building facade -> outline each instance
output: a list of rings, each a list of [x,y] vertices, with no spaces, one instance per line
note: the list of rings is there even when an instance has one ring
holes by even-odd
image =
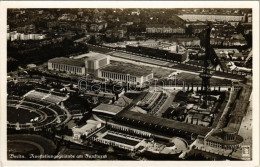
[[[74,60],[69,58],[62,57],[60,58],[54,58],[49,60],[48,63],[48,69],[51,70],[55,70],[57,71],[69,73],[79,75],[84,75],[86,74],[85,63],[78,60]]]
[[[125,73],[115,72],[107,71],[104,69],[102,69],[98,71],[98,78],[102,78],[107,80],[111,80],[115,81],[128,83],[140,86],[143,86],[144,82],[148,82],[149,80],[153,78],[153,73],[151,72],[150,74],[146,75],[136,76],[138,75],[133,75]]]
[[[49,60],[48,63],[48,69],[50,70],[54,70],[68,73],[73,74],[80,75],[95,74],[99,68],[103,67],[109,64],[110,64],[110,56],[102,54],[91,52],[89,53],[70,58],[62,57],[54,58]]]
[[[109,64],[110,64],[110,56],[97,53],[92,53],[94,52],[87,54],[87,57],[85,57],[85,65],[87,72],[87,73],[94,74],[98,69],[103,67]]]
[[[185,32],[185,28],[183,27],[173,27],[169,26],[157,25],[148,25],[146,28],[146,33],[151,34],[155,33],[159,33],[164,34],[162,33],[169,34],[184,34]]]

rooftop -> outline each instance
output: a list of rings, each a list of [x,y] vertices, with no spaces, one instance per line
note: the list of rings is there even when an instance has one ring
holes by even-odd
[[[92,130],[92,129],[97,127],[97,125],[101,123],[97,122],[99,121],[89,120],[86,122],[88,123],[80,127],[74,127],[71,129],[75,132],[83,134],[88,131]]]
[[[222,56],[232,55],[232,57],[243,57],[245,56],[236,49],[228,49],[224,48],[222,49],[214,49],[215,52],[218,57],[224,57]]]
[[[169,24],[171,25],[159,24],[148,24],[147,23],[146,28],[184,28],[184,26],[180,25],[175,25]]]
[[[239,53],[238,49],[222,48],[220,49],[217,48],[213,50],[217,53],[222,53],[220,52],[226,53],[230,52],[231,53]]]
[[[152,70],[146,67],[142,66],[134,65],[134,64],[119,62],[111,62],[111,64],[106,66],[100,69],[103,71],[113,72],[115,73],[128,74],[134,76],[146,76],[152,73]]]
[[[123,107],[116,106],[116,105],[105,104],[101,104],[92,110],[95,112],[104,113],[112,115],[115,115],[120,112],[123,108]]]
[[[85,59],[86,57],[86,59],[91,61],[92,60],[97,60],[102,59],[110,56],[104,54],[93,52],[88,52],[90,53],[79,55],[72,58],[76,60],[83,59]]]
[[[67,65],[74,66],[86,67],[85,66],[85,65],[84,61],[80,60],[74,59],[63,57],[59,57],[51,59],[47,62]]]
[[[196,15],[206,15],[204,16],[211,15],[217,15],[232,16],[244,16],[242,14],[234,13],[229,13],[215,12],[208,12],[202,13],[190,12],[188,13],[189,12],[181,14],[177,15],[180,17],[180,16],[189,15],[195,16]]]
[[[193,115],[193,119],[195,119],[202,120],[204,115],[200,113],[196,113]]]
[[[221,130],[216,130],[218,131],[214,132],[214,134],[209,136],[206,140],[209,141],[217,143],[219,143],[227,145],[235,145],[240,143],[243,142],[243,138],[239,135],[236,136],[235,140],[231,141],[224,140],[222,137],[223,136],[223,132],[219,131]]]
[[[182,42],[183,41],[187,41],[200,40],[198,37],[189,37],[185,38],[181,37],[183,38],[174,38],[173,41],[177,41]]]
[[[205,127],[196,125],[188,124],[177,121],[167,119],[145,114],[129,111],[126,110],[119,113],[118,116],[122,118],[120,119],[129,119],[144,122],[149,124],[156,125],[157,125],[159,129],[161,125],[162,127],[167,128],[168,128],[185,131],[188,132],[193,133],[204,136],[212,129]]]

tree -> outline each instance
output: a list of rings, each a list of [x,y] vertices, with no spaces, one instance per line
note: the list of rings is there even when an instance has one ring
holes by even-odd
[[[86,135],[84,134],[80,136],[80,139],[84,141],[86,140]]]
[[[97,43],[96,40],[95,36],[91,36],[89,42],[91,44],[96,44]]]

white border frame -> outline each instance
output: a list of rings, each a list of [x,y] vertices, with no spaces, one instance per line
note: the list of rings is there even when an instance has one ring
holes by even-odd
[[[259,1],[181,1],[119,1],[63,1],[8,1],[0,1],[0,33],[2,38],[0,38],[0,84],[1,88],[0,93],[0,123],[1,127],[0,140],[0,150],[1,164],[5,166],[87,166],[85,165],[92,166],[171,166],[175,165],[180,166],[210,166],[235,166],[259,166],[259,91],[259,18]],[[42,161],[38,160],[20,161],[7,161],[7,154],[6,150],[7,148],[6,133],[7,129],[6,124],[6,106],[7,102],[6,98],[7,92],[6,84],[7,76],[6,77],[7,69],[7,52],[6,45],[7,19],[7,8],[252,8],[253,10],[253,78],[253,151],[253,161],[90,161],[81,161],[77,160],[73,161],[64,160]]]

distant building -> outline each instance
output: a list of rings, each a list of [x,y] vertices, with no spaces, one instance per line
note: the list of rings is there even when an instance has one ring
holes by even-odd
[[[131,14],[132,15],[140,15],[140,11],[137,9],[136,11],[132,11]]]
[[[66,14],[61,14],[63,15],[59,17],[58,20],[67,21],[75,21],[77,19],[77,15],[65,13]]]
[[[12,31],[14,32],[7,33],[7,40],[13,41],[18,40],[42,40],[46,38],[46,35],[44,34],[29,34],[19,33],[16,31]]]
[[[145,41],[147,42],[141,42],[137,44],[132,44],[126,45],[126,50],[132,52],[144,54],[154,57],[166,59],[173,60],[181,62],[185,60],[186,60],[187,54],[186,49],[182,46],[177,45],[175,44],[163,42]]]
[[[225,48],[221,49],[214,49],[215,52],[218,58],[228,60],[245,60],[247,56],[248,55],[244,55],[237,50],[238,49],[232,49]]]
[[[181,45],[187,47],[200,47],[200,39],[197,37],[188,37],[186,38],[174,38],[172,41],[179,45]]]
[[[229,22],[230,24],[231,25],[235,27],[237,27],[240,22],[238,21],[231,21]]]
[[[189,25],[190,30],[191,28],[192,34],[198,34],[205,30],[207,26],[206,24],[197,24],[199,25],[196,24],[194,25]]]
[[[247,45],[247,41],[245,40],[234,39],[226,38],[222,39],[216,38],[211,38],[210,40],[210,44],[213,45],[219,45],[228,47],[233,46],[242,46]]]
[[[146,28],[146,33],[151,34],[157,33],[162,34],[184,34],[185,32],[185,27],[181,26],[170,25],[154,24],[150,24],[152,25],[147,25]]]
[[[247,17],[248,21],[247,19],[248,23],[252,23],[252,14],[248,14],[248,19]]]
[[[109,30],[107,30],[105,34],[107,38],[110,38],[114,36],[114,38],[116,38],[121,39],[126,37],[127,30],[125,29],[127,28],[122,28],[124,27],[120,28],[116,28]]]
[[[35,33],[36,29],[36,26],[33,24],[29,24],[31,25],[26,25],[21,27],[17,27],[16,29],[18,32],[25,33],[29,33],[27,34],[31,33]]]
[[[214,14],[180,14],[182,15],[177,15],[184,20],[193,21],[243,21],[244,15],[230,15]]]
[[[105,22],[101,22],[99,23],[94,23],[90,24],[90,28],[89,26],[90,31],[95,32],[99,32],[100,30],[108,28],[107,27],[107,23]]]
[[[241,25],[244,27],[244,34],[249,35],[247,34],[252,34],[252,24],[250,23],[246,23]]]

